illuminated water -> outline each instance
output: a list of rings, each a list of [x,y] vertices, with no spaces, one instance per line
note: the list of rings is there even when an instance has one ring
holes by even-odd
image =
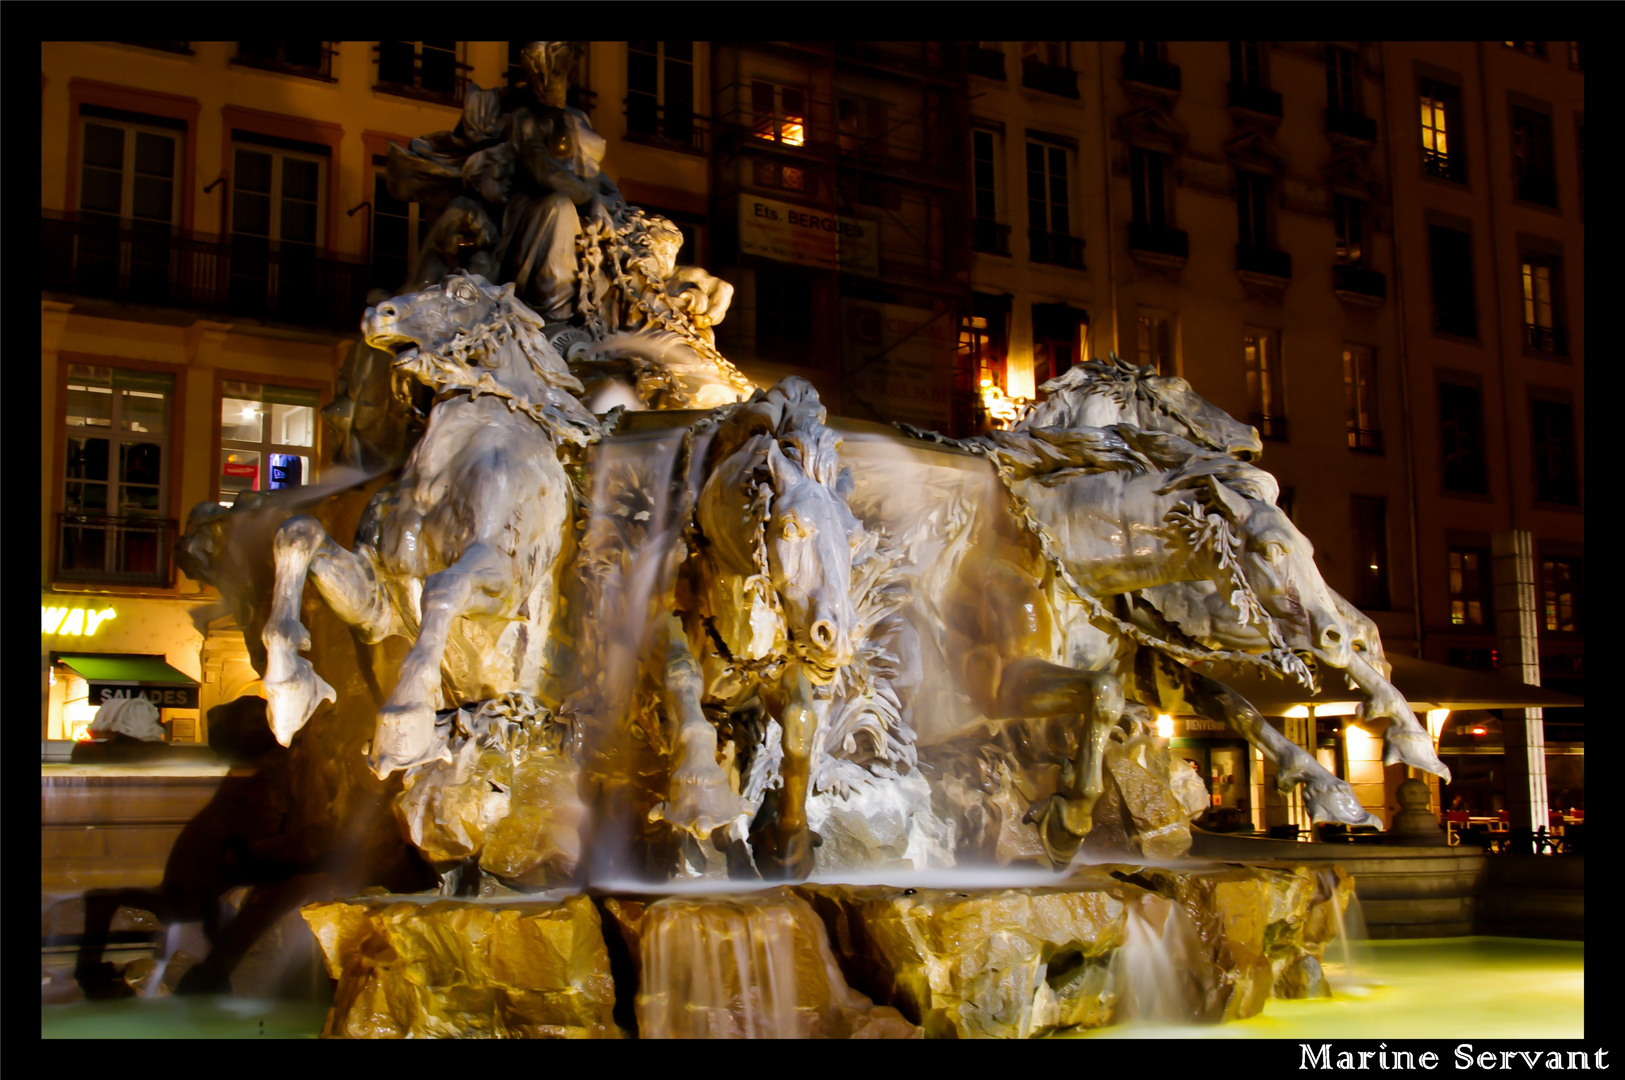
[[[1581,1038],[1584,1031],[1584,943],[1493,937],[1368,942],[1371,967],[1351,980],[1341,974],[1339,964],[1327,964],[1336,997],[1303,1001],[1270,1000],[1261,1016],[1215,1026],[1120,1025],[1072,1036],[1087,1038],[1297,1039],[1412,1038],[1447,1039]],[[164,997],[48,1006],[41,1011],[44,1038],[315,1038],[326,1012],[320,1004]]]

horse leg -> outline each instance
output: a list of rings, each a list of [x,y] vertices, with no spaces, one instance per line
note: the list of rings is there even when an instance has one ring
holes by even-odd
[[[742,798],[732,790],[727,773],[717,764],[717,731],[704,715],[701,705],[703,682],[700,666],[693,654],[679,619],[668,613],[663,624],[664,649],[663,680],[668,733],[675,750],[668,800],[654,807],[649,814],[650,821],[663,819],[703,841],[717,828],[729,824],[747,811]]]
[[[1104,789],[1104,753],[1111,731],[1121,717],[1125,702],[1120,680],[1110,673],[1081,671],[1036,659],[1025,659],[1007,666],[999,683],[999,711],[1006,716],[1034,718],[1081,713],[1084,722],[1077,756],[1072,763],[1071,780],[1041,811],[1035,807],[1046,852],[1057,869],[1068,865],[1092,827],[1092,812]]]
[[[336,691],[316,674],[311,664],[297,653],[311,647],[310,635],[300,621],[300,607],[307,573],[318,549],[333,544],[315,518],[301,515],[289,519],[278,529],[273,541],[275,576],[271,611],[261,636],[266,649],[266,668],[263,681],[266,695],[268,720],[280,744],[288,746],[322,701],[335,701]]]
[[[783,755],[780,767],[782,784],[773,832],[775,851],[771,852],[768,861],[782,878],[788,880],[805,880],[814,868],[813,839],[806,819],[806,803],[810,780],[811,753],[818,723],[812,686],[800,664],[787,664],[783,684],[786,702],[780,713]]]
[[[403,662],[399,680],[379,714],[368,758],[369,767],[382,780],[392,773],[434,758],[435,707],[432,702],[441,682],[440,669],[453,619],[466,615],[500,615],[507,608],[506,588],[514,577],[511,561],[483,539],[469,546],[455,564],[427,578],[421,599],[422,615],[418,638]],[[438,753],[449,762],[449,751],[442,745]]]
[[[1304,797],[1314,822],[1333,821],[1352,826],[1367,825],[1381,826],[1381,820],[1368,812],[1361,806],[1350,785],[1329,772],[1305,749],[1294,743],[1264,719],[1254,706],[1218,681],[1178,665],[1181,680],[1179,689],[1188,704],[1198,713],[1222,719],[1277,766],[1277,788],[1285,795],[1300,783],[1304,784]]]
[[[1449,782],[1451,775],[1434,750],[1432,738],[1417,720],[1409,705],[1389,680],[1356,652],[1346,672],[1357,685],[1371,695],[1371,702],[1360,707],[1360,718],[1365,721],[1387,716],[1391,721],[1384,735],[1383,765],[1391,765],[1399,762],[1438,776]]]

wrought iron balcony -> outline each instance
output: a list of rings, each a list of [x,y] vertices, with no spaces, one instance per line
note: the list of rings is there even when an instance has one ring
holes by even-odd
[[[1282,115],[1282,97],[1280,93],[1265,88],[1231,81],[1228,85],[1228,103],[1231,108],[1279,119]]]
[[[630,141],[691,153],[705,155],[707,151],[709,128],[709,118],[694,113],[691,108],[685,109],[658,105],[652,97],[634,95],[625,100],[626,137]]]
[[[1422,152],[1424,170],[1428,175],[1464,184],[1466,179],[1464,163],[1460,155],[1451,155],[1424,148]]]
[[[1177,65],[1128,53],[1123,55],[1123,81],[1176,92],[1181,91],[1181,70]]]
[[[973,45],[968,48],[967,59],[967,68],[971,74],[1000,81],[1006,81],[1006,68],[1005,53],[1001,50],[988,49],[978,45]]]
[[[1383,454],[1383,439],[1381,430],[1372,430],[1350,427],[1347,432],[1348,449],[1362,452],[1378,454]]]
[[[1085,243],[1083,239],[1036,229],[1029,229],[1030,259],[1034,262],[1085,270],[1083,254]]]
[[[114,517],[61,512],[58,516],[58,531],[54,569],[56,581],[169,587],[172,582],[172,556],[178,523],[171,519],[138,516]]]
[[[973,219],[973,247],[974,251],[1004,256],[1010,256],[1009,240],[1011,227],[991,220],[983,219]]]
[[[378,80],[375,87],[380,92],[459,107],[463,106],[471,65],[457,60],[455,54],[449,50],[421,47],[412,42],[381,42],[373,47],[378,60]]]
[[[336,50],[327,43],[318,41],[239,41],[237,53],[231,58],[234,64],[329,82],[337,81],[331,75],[331,60]]]
[[[1525,323],[1524,328],[1524,346],[1527,353],[1548,357],[1567,355],[1565,335],[1560,329],[1533,325]]]
[[[1188,256],[1188,234],[1182,230],[1132,221],[1129,226],[1130,249],[1133,254],[1147,253],[1169,259],[1185,260]]]
[[[1040,61],[1035,57],[1030,56],[1022,59],[1023,69],[1022,86],[1073,99],[1079,99],[1077,72],[1071,69],[1052,65]]]
[[[1248,422],[1258,430],[1262,438],[1278,441],[1287,441],[1287,420],[1284,416],[1259,413],[1249,413]]]
[[[1339,265],[1334,268],[1334,290],[1340,297],[1349,294],[1347,298],[1356,299],[1364,298],[1383,300],[1386,296],[1386,282],[1385,275],[1356,265]]]
[[[1328,134],[1359,142],[1371,142],[1376,140],[1376,123],[1374,119],[1361,114],[1337,109],[1327,109],[1325,113],[1325,123]]]
[[[42,211],[42,289],[130,304],[190,309],[354,332],[364,309],[371,265],[303,245],[281,244],[254,238],[220,238],[123,219],[104,218]]]
[[[1291,257],[1289,253],[1266,248],[1253,248],[1245,246],[1237,246],[1237,269],[1242,272],[1289,280],[1292,276]]]
[[[1522,201],[1553,207],[1557,205],[1557,199],[1554,180],[1550,175],[1526,174],[1517,178],[1517,198]]]

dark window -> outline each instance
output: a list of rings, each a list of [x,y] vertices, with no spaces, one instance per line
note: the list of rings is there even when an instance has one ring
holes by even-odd
[[[372,217],[372,287],[382,288],[394,293],[406,284],[432,221],[421,209],[419,203],[396,200],[389,194],[386,171],[381,157],[375,163]]]
[[[1504,42],[1505,46],[1532,56],[1545,56],[1544,42]]]
[[[1557,205],[1550,115],[1530,109],[1514,107],[1512,111],[1512,148],[1517,197],[1522,200],[1549,206]]]
[[[115,122],[86,116],[81,123],[82,147],[79,205],[81,212],[168,226],[177,220],[181,187],[176,183],[181,149],[181,135],[138,116],[132,122]]]
[[[1265,89],[1261,42],[1245,42],[1233,41],[1229,43],[1230,57],[1230,80],[1232,84],[1253,89]]]
[[[1361,200],[1341,195],[1333,195],[1334,218],[1336,231],[1336,257],[1339,265],[1364,266],[1365,242],[1366,204]]]
[[[1542,559],[1542,628],[1554,632],[1576,632],[1580,626],[1578,607],[1581,583],[1581,559],[1568,557],[1547,557]]]
[[[1385,500],[1377,497],[1353,496],[1351,500],[1351,512],[1355,546],[1355,605],[1360,608],[1385,611],[1390,607]]]
[[[795,271],[763,268],[756,271],[756,330],[758,350],[765,354],[790,359],[800,359],[810,356],[813,327],[811,282],[807,274]]]
[[[1029,211],[1029,227],[1069,236],[1069,215],[1067,151],[1060,147],[1033,142],[1027,142],[1027,159]]]
[[[1420,103],[1422,146],[1424,170],[1431,175],[1461,183],[1466,183],[1466,174],[1459,90],[1452,85],[1436,80],[1423,78],[1420,84]]]
[[[1265,251],[1270,249],[1268,208],[1271,185],[1271,179],[1260,174],[1237,170],[1237,198],[1240,247],[1250,251]]]
[[[1346,346],[1343,351],[1343,362],[1348,443],[1350,449],[1377,452],[1382,451],[1381,430],[1378,412],[1376,364],[1374,350],[1365,346]]]
[[[1328,109],[1349,114],[1359,114],[1363,112],[1357,91],[1357,69],[1358,57],[1353,51],[1329,45],[1326,50],[1328,97]]]
[[[1137,147],[1132,147],[1130,152],[1133,222],[1160,229],[1166,225],[1165,184],[1166,155]]]
[[[992,221],[997,220],[995,137],[992,132],[977,129],[973,134],[974,217],[981,220]]]
[[[1537,500],[1544,502],[1571,505],[1579,503],[1579,491],[1575,457],[1572,408],[1566,403],[1537,399],[1532,402],[1532,438]]]
[[[324,41],[239,41],[238,53],[234,59],[236,63],[294,74],[325,79],[330,76],[330,50]]]
[[[1490,553],[1483,548],[1453,547],[1448,548],[1447,558],[1449,579],[1450,619],[1452,625],[1481,627],[1491,625],[1493,613],[1492,593],[1490,586]]]
[[[1483,442],[1481,395],[1476,387],[1441,382],[1439,386],[1440,414],[1440,432],[1444,488],[1448,490],[1483,494],[1487,489]]]
[[[1441,226],[1429,226],[1431,261],[1431,272],[1435,330],[1467,337],[1476,337],[1476,319],[1470,237],[1467,233]]]
[[[415,41],[411,42],[380,42],[378,48],[378,79],[380,87],[391,92],[426,97],[461,104],[462,73],[468,66],[457,62],[457,43],[453,41]]]
[[[1033,304],[1034,368],[1034,386],[1040,386],[1048,380],[1066,372],[1074,364],[1084,359],[1083,344],[1089,321],[1087,312],[1062,303]]]
[[[627,131],[632,134],[658,137],[683,145],[692,145],[694,129],[694,73],[693,42],[629,41],[628,46],[627,105]]]

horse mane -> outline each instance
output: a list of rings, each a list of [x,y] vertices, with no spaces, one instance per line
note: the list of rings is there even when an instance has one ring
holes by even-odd
[[[1153,367],[1136,365],[1112,353],[1104,360],[1098,358],[1075,364],[1064,373],[1045,382],[1040,388],[1046,393],[1053,394],[1074,391],[1085,394],[1095,393],[1110,395],[1119,405],[1126,405],[1133,396],[1144,393],[1148,400],[1154,401],[1154,395],[1150,394],[1145,380],[1156,373]]]

